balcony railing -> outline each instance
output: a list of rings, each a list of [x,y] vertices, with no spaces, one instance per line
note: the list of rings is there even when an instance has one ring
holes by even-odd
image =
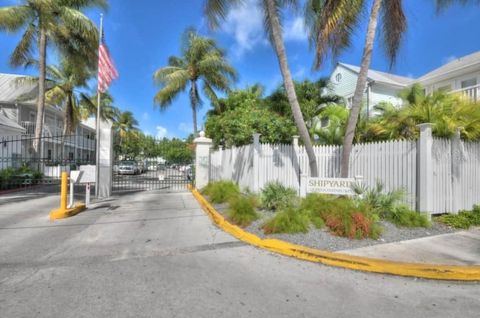
[[[469,98],[475,102],[476,102],[480,101],[480,85],[474,85],[476,86],[472,86],[456,90],[452,91],[452,93],[456,93],[461,94]]]
[[[44,125],[43,128],[43,137],[50,137],[59,136],[63,134],[63,129],[61,128],[55,127],[48,125]],[[23,121],[19,124],[26,130],[23,135],[34,135],[35,133],[36,122],[25,121]]]
[[[56,143],[59,144],[63,142],[65,145],[74,147],[80,149],[92,150],[95,149],[95,140],[86,137],[86,135],[77,135],[67,136],[64,138],[62,138],[63,133],[63,129],[46,125],[44,125],[42,137],[54,137],[48,140],[48,142]],[[36,122],[23,121],[19,124],[25,129],[24,135],[31,136],[35,136],[35,132]]]

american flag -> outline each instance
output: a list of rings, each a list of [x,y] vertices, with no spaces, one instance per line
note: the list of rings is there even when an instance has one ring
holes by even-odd
[[[98,72],[98,92],[105,93],[113,80],[117,79],[119,75],[110,56],[109,51],[105,43],[104,39],[104,35],[102,33],[102,39],[99,47]]]

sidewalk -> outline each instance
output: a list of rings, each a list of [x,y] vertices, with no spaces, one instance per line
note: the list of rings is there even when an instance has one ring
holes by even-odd
[[[404,241],[377,245],[355,249],[338,251],[340,253],[396,261],[412,263],[421,263],[445,265],[480,265],[480,228],[476,228],[470,230]]]

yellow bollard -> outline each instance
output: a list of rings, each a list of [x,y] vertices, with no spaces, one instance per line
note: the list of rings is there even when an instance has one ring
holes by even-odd
[[[86,208],[85,204],[81,203],[74,206],[70,208],[67,207],[68,195],[68,172],[62,172],[61,179],[60,209],[52,210],[49,215],[50,220],[60,219],[69,217],[77,214],[85,210]]]
[[[66,172],[62,172],[61,179],[61,190],[60,209],[63,210],[67,210],[67,203],[68,183],[68,173]]]

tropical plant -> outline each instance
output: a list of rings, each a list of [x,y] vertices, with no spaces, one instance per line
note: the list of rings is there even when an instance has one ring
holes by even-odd
[[[111,94],[107,92],[100,94],[101,101],[100,116],[102,119],[111,121],[113,123],[117,122],[120,112],[118,108],[114,104],[114,100]],[[81,92],[80,97],[80,116],[82,119],[86,119],[92,116],[96,117],[97,113],[98,94],[89,95]]]
[[[283,209],[277,213],[271,218],[265,222],[262,226],[265,234],[285,233],[290,234],[303,233],[307,233],[309,229],[310,221],[308,214],[295,208],[291,206]]]
[[[415,139],[419,134],[419,130],[417,126],[422,123],[432,123],[432,134],[437,137],[450,138],[460,129],[461,137],[466,140],[476,140],[480,139],[480,105],[462,96],[439,91],[433,93],[427,96],[424,95],[423,91],[419,91],[417,86],[403,90],[400,95],[404,100],[404,104],[400,107],[396,107],[388,103],[382,103],[374,107],[377,116],[371,119],[366,125],[363,131],[360,132],[363,140]]]
[[[91,75],[92,74],[85,65],[73,63],[67,60],[63,60],[59,66],[52,65],[47,67],[47,74],[50,84],[46,92],[46,102],[52,105],[57,105],[62,106],[65,115],[64,118],[64,123],[63,134],[66,135],[74,132],[80,118],[80,108],[78,94],[76,91],[77,88],[87,87],[87,82]]]
[[[316,141],[321,144],[333,145],[339,145],[342,143],[344,135],[346,123],[348,119],[349,114],[349,110],[345,107],[341,105],[330,105],[323,108],[318,116],[318,121],[315,127],[312,128]],[[328,125],[322,126],[322,122],[328,122]]]
[[[255,133],[261,133],[260,141],[266,143],[291,143],[292,136],[296,134],[296,130],[293,121],[289,118],[277,114],[267,108],[257,92],[248,88],[244,90],[238,90],[231,92],[226,98],[218,100],[223,110],[220,114],[216,115],[212,113],[207,114],[205,125],[206,134],[212,137],[215,148],[221,145],[228,147],[245,145],[252,143],[252,135]]]
[[[213,39],[200,36],[195,30],[190,28],[186,30],[183,36],[181,52],[181,57],[171,56],[168,61],[168,66],[159,69],[154,73],[154,81],[162,87],[154,97],[154,102],[163,110],[170,106],[174,99],[189,86],[190,105],[192,109],[193,121],[193,131],[196,136],[197,133],[197,109],[202,103],[200,96],[200,91],[198,86],[202,83],[202,90],[207,97],[212,103],[215,108],[218,104],[218,99],[215,91],[228,92],[232,83],[236,78],[236,72],[228,63],[225,57],[224,51],[219,48]]]
[[[279,182],[277,181],[267,183],[261,192],[261,204],[263,208],[271,210],[278,210],[283,209],[287,207],[296,206],[298,203],[297,191],[292,188],[286,187]]]
[[[259,218],[259,216],[256,210],[256,198],[253,196],[235,196],[229,200],[229,207],[227,211],[228,217],[236,224],[242,227],[246,227]]]
[[[329,105],[339,103],[343,100],[341,97],[333,94],[330,85],[329,80],[325,78],[322,78],[314,82],[307,80],[300,82],[294,81],[295,89],[301,110],[307,127],[312,134],[312,130],[318,121],[318,116],[321,112],[323,108]],[[272,110],[280,115],[293,119],[291,108],[288,101],[288,97],[286,93],[283,85],[281,85],[269,96],[265,100],[268,107]]]
[[[203,190],[202,188],[202,193],[208,195],[210,202],[215,203],[223,203],[227,202],[233,198],[240,195],[240,190],[237,184],[231,181],[227,180],[219,180],[221,181],[210,182]]]
[[[363,53],[351,110],[345,133],[341,162],[341,177],[348,177],[349,160],[366,85],[376,31],[379,20],[382,26],[383,43],[391,65],[394,64],[401,41],[407,25],[402,6],[402,0],[373,0],[368,24]],[[311,38],[316,47],[316,66],[318,67],[326,54],[331,51],[335,54],[350,44],[350,36],[358,22],[358,16],[367,2],[363,0],[330,0],[320,1],[310,0],[309,4],[311,9],[310,16],[307,20],[310,24]],[[381,13],[381,19],[378,18]]]
[[[461,211],[457,214],[449,214],[443,215],[437,218],[438,221],[449,226],[456,228],[463,229],[467,229],[473,226],[480,226],[480,205],[474,205],[471,211]]]
[[[113,123],[113,128],[118,136],[119,138],[119,143],[121,146],[123,142],[127,137],[129,135],[135,134],[140,131],[138,129],[138,122],[131,111],[125,111],[119,113],[117,121]]]
[[[47,49],[48,43],[59,50],[62,56],[69,60],[78,62],[91,61],[90,67],[94,68],[94,61],[96,61],[96,48],[98,41],[98,32],[93,22],[81,12],[82,9],[94,7],[106,7],[106,0],[23,0],[19,5],[0,8],[0,31],[15,32],[24,31],[21,39],[11,56],[10,61],[11,66],[27,65],[32,58],[36,44],[39,53],[38,60],[39,73],[37,111],[34,148],[38,153],[38,138],[42,136],[45,101],[45,92]]]
[[[283,79],[285,89],[289,102],[296,127],[304,144],[308,156],[311,176],[318,177],[318,171],[315,154],[309,132],[304,120],[296,93],[291,73],[289,67],[285,46],[283,40],[281,17],[282,10],[287,6],[297,7],[297,0],[258,0],[258,5],[262,8],[265,24],[265,30],[276,53]],[[205,13],[211,28],[218,28],[221,20],[225,19],[229,10],[233,7],[240,5],[245,5],[245,0],[206,0]]]

